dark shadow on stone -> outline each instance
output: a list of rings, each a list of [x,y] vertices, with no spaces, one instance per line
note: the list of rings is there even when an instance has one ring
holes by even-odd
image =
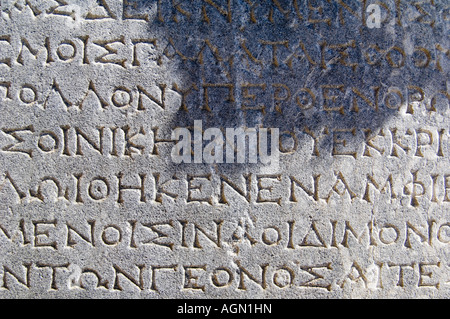
[[[357,132],[350,143],[362,143],[366,132],[378,133],[390,119],[397,118],[407,123],[420,114],[446,111],[449,98],[447,86],[449,68],[448,63],[448,21],[436,21],[432,27],[423,23],[404,23],[401,27],[392,18],[392,23],[384,22],[380,28],[370,29],[336,2],[323,4],[323,16],[333,17],[329,24],[308,22],[308,6],[302,5],[296,10],[290,1],[279,1],[280,7],[275,6],[273,1],[263,1],[253,10],[245,1],[234,1],[231,19],[227,12],[227,1],[214,1],[216,8],[204,1],[165,2],[149,1],[134,1],[136,12],[152,9],[154,19],[148,29],[157,28],[165,37],[161,54],[180,77],[172,83],[167,83],[168,87],[192,88],[192,92],[186,96],[186,104],[175,113],[168,125],[172,127],[192,127],[195,120],[202,120],[204,129],[211,127],[225,128],[248,127],[280,128],[280,132],[295,132],[299,148],[312,144],[312,136],[306,132],[328,132],[329,137],[322,139],[318,147],[329,151],[334,129]],[[220,170],[247,171],[252,165],[238,165],[220,164]],[[437,12],[446,10],[444,2],[436,2]],[[350,6],[360,16],[360,4]],[[174,169],[183,170],[184,165],[175,165]],[[409,14],[404,4],[404,15]]]

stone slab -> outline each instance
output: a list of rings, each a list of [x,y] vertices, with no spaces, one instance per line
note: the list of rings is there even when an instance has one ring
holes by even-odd
[[[140,1],[122,0],[0,0],[0,298],[450,298],[450,293],[449,40],[449,3],[444,0],[414,2],[401,0],[364,1],[248,0]],[[276,166],[258,163],[174,163],[171,155],[176,142],[171,134],[176,127],[195,132],[194,121],[201,121],[203,130],[237,128],[279,128],[279,159]]]

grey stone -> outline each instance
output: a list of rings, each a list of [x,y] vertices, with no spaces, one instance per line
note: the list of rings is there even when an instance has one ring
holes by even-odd
[[[0,298],[450,298],[450,275],[449,62],[449,6],[446,0],[415,3],[409,1],[199,0],[192,1],[70,0],[0,0]],[[276,166],[259,163],[174,163],[170,154],[176,143],[170,135],[176,127],[194,129],[194,121],[202,121],[203,128],[280,128],[280,158]],[[375,16],[365,9],[376,3],[381,13],[380,27],[369,28]]]

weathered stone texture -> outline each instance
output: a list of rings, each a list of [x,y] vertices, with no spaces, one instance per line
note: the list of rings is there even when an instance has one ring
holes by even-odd
[[[450,298],[450,285],[449,48],[449,5],[446,0],[416,2],[400,0],[365,1],[247,0],[140,1],[122,0],[0,0],[0,298],[352,298]],[[174,164],[171,158],[173,128],[194,126],[194,120],[201,120],[204,128],[280,128],[280,158],[278,167],[261,164]],[[367,6],[377,3],[381,13],[380,28],[369,28]]]

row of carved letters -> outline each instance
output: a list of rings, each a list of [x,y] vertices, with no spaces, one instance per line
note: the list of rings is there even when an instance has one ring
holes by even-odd
[[[145,88],[140,85],[129,87],[121,85],[107,89],[108,93],[104,92],[106,88],[99,89],[92,80],[86,84],[87,88],[82,94],[77,93],[77,101],[70,99],[67,91],[61,87],[57,80],[53,80],[48,86],[44,93],[39,92],[34,84],[24,84],[16,87],[11,81],[0,81],[0,99],[7,107],[9,102],[13,102],[15,108],[18,101],[19,105],[34,106],[42,110],[53,109],[60,109],[65,111],[74,110],[85,112],[110,109],[112,104],[114,109],[141,112],[152,109],[160,111],[175,111],[188,113],[195,110],[188,104],[199,103],[192,100],[203,99],[202,105],[196,107],[203,111],[209,113],[225,105],[227,109],[234,106],[236,102],[235,96],[239,94],[241,98],[240,106],[237,110],[244,112],[256,112],[263,115],[272,114],[279,116],[283,115],[287,110],[295,109],[296,112],[316,112],[321,111],[330,114],[357,114],[361,112],[385,112],[405,110],[406,114],[413,114],[417,111],[422,110],[432,113],[446,111],[450,102],[450,94],[446,91],[437,89],[432,92],[426,91],[421,87],[410,85],[401,88],[393,86],[385,87],[372,85],[366,94],[365,89],[347,86],[341,83],[334,84],[320,85],[316,88],[301,87],[297,88],[290,87],[283,83],[242,83],[238,85],[231,83],[201,83],[199,88],[194,82],[183,88],[174,82],[170,88],[165,84],[159,84]]]
[[[287,262],[282,266],[275,266],[265,263],[249,267],[236,260],[233,266],[215,266],[204,264],[172,264],[160,265],[132,264],[125,267],[112,263],[105,269],[99,270],[94,267],[81,267],[74,263],[49,263],[41,262],[20,264],[13,267],[3,266],[3,278],[0,291],[15,291],[22,289],[33,289],[37,287],[48,287],[48,292],[63,290],[137,291],[158,293],[176,290],[185,292],[190,291],[204,292],[216,289],[243,291],[257,288],[263,290],[295,289],[301,293],[300,289],[311,288],[325,291],[340,291],[347,288],[372,289],[372,291],[397,288],[448,289],[449,281],[448,266],[442,261],[414,263],[375,262],[371,267],[362,267],[355,261],[349,266],[335,266],[332,261],[309,265],[297,260]],[[171,283],[170,288],[165,285],[166,281]]]
[[[450,244],[450,222],[431,219],[421,225],[416,222],[382,221],[384,222],[369,221],[362,226],[346,220],[338,220],[312,221],[304,224],[294,221],[278,222],[274,225],[270,224],[261,225],[245,220],[215,220],[208,223],[197,223],[184,220],[168,220],[161,222],[148,222],[131,220],[127,222],[106,224],[102,221],[86,220],[82,226],[78,220],[76,227],[72,222],[53,220],[35,220],[27,221],[23,219],[18,222],[9,222],[7,226],[0,224],[0,236],[3,247],[7,247],[9,243],[19,247],[27,247],[58,250],[69,248],[82,250],[98,247],[143,249],[150,247],[173,251],[183,251],[187,249],[198,251],[214,249],[230,249],[232,245],[235,253],[239,253],[239,246],[243,249],[269,247],[276,249],[282,248],[288,251],[301,249],[368,248],[378,247],[382,249],[388,246],[404,249],[412,249],[436,247],[442,247]],[[13,230],[11,224],[15,225]]]
[[[0,149],[2,154],[20,154],[31,158],[55,154],[65,157],[101,156],[110,157],[133,157],[146,156],[150,157],[167,156],[171,154],[165,154],[167,146],[173,146],[177,142],[169,136],[163,137],[158,128],[147,129],[141,126],[134,129],[127,125],[120,127],[107,127],[101,126],[89,129],[64,125],[54,129],[48,129],[36,131],[33,125],[16,128],[4,128],[0,130],[7,139],[0,143]],[[393,127],[378,130],[366,128],[331,128],[327,126],[317,129],[312,129],[305,125],[299,132],[288,130],[280,132],[279,148],[281,153],[287,156],[304,150],[306,146],[304,141],[300,144],[300,140],[306,138],[312,141],[312,156],[342,156],[357,159],[369,157],[387,156],[393,158],[402,158],[409,156],[416,158],[446,158],[448,134],[447,129],[431,128],[406,129]],[[231,145],[235,145],[234,140],[230,140]],[[329,149],[320,145],[327,144]],[[236,136],[236,129],[232,129]]]
[[[193,48],[189,49],[190,53],[183,52],[182,45],[170,37],[166,40],[154,38],[127,38],[123,35],[115,37],[109,40],[105,39],[92,40],[89,35],[55,42],[49,37],[45,37],[40,44],[30,42],[27,38],[8,35],[0,35],[0,52],[5,51],[0,57],[0,66],[17,67],[34,64],[48,66],[63,63],[75,63],[82,66],[93,65],[110,65],[125,68],[135,69],[140,67],[155,68],[162,65],[165,61],[177,58],[184,62],[193,62],[200,65],[217,64],[225,75],[231,80],[231,71],[237,59],[234,54],[226,56],[219,50],[220,42],[216,44],[209,39],[199,41],[196,53],[192,54]],[[411,51],[398,46],[382,48],[377,44],[359,43],[354,39],[344,43],[330,43],[323,41],[312,46],[306,44],[301,40],[287,40],[241,39],[240,44],[240,60],[261,68],[270,67],[282,67],[292,69],[295,63],[307,63],[308,67],[312,68],[316,67],[325,70],[334,66],[347,67],[354,71],[366,65],[374,67],[387,67],[395,69],[400,69],[408,66],[420,69],[431,67],[443,72],[442,64],[450,57],[450,50],[445,48],[442,44],[436,43],[430,48],[417,46]],[[360,65],[356,60],[352,61],[351,55],[361,55],[365,65]],[[255,45],[263,48],[256,51],[252,49]]]
[[[3,174],[0,187],[15,203],[64,201],[76,204],[84,204],[105,201],[118,204],[122,204],[129,201],[155,205],[171,202],[198,204],[211,206],[230,205],[230,202],[243,201],[253,205],[275,205],[284,206],[299,202],[310,201],[320,204],[328,204],[334,201],[360,201],[372,204],[379,197],[391,203],[398,202],[402,205],[410,205],[417,208],[426,203],[446,204],[450,202],[450,174],[426,174],[422,176],[421,172],[412,170],[409,178],[405,180],[392,174],[382,177],[375,177],[369,174],[361,178],[356,191],[353,180],[338,170],[326,181],[318,174],[302,178],[278,174],[245,174],[234,180],[222,175],[203,174],[182,176],[175,175],[163,181],[159,173],[130,175],[126,179],[123,173],[108,178],[96,175],[88,177],[80,173],[70,176],[64,181],[59,177],[46,176],[39,179],[34,186],[27,190],[20,182],[14,180],[9,171]],[[129,182],[131,176],[137,182]],[[176,185],[178,191],[173,190]]]
[[[36,18],[59,17],[74,20],[82,18],[88,21],[104,21],[110,19],[116,19],[164,23],[199,20],[208,25],[212,25],[219,20],[229,23],[245,20],[252,23],[268,22],[273,23],[284,23],[292,19],[314,25],[318,24],[331,27],[334,21],[340,26],[345,26],[348,21],[358,21],[364,26],[368,15],[366,11],[370,1],[324,0],[291,0],[287,1],[273,0],[266,0],[262,6],[260,1],[250,0],[228,0],[224,1],[212,0],[197,0],[193,9],[182,2],[172,1],[155,0],[156,12],[152,12],[153,6],[139,4],[138,0],[125,0],[121,1],[105,0],[97,0],[97,7],[83,10],[68,0],[54,0],[45,5],[27,0],[14,0],[10,6],[2,10],[10,20],[19,15],[27,12]],[[379,5],[383,18],[383,25],[394,21],[396,25],[401,26],[412,22],[434,27],[436,21],[446,21],[450,20],[450,14],[448,6],[440,11],[434,0],[425,1],[383,0],[374,2]],[[233,10],[235,6],[240,7],[245,5],[246,9]],[[413,12],[409,15],[404,15],[406,11]]]

